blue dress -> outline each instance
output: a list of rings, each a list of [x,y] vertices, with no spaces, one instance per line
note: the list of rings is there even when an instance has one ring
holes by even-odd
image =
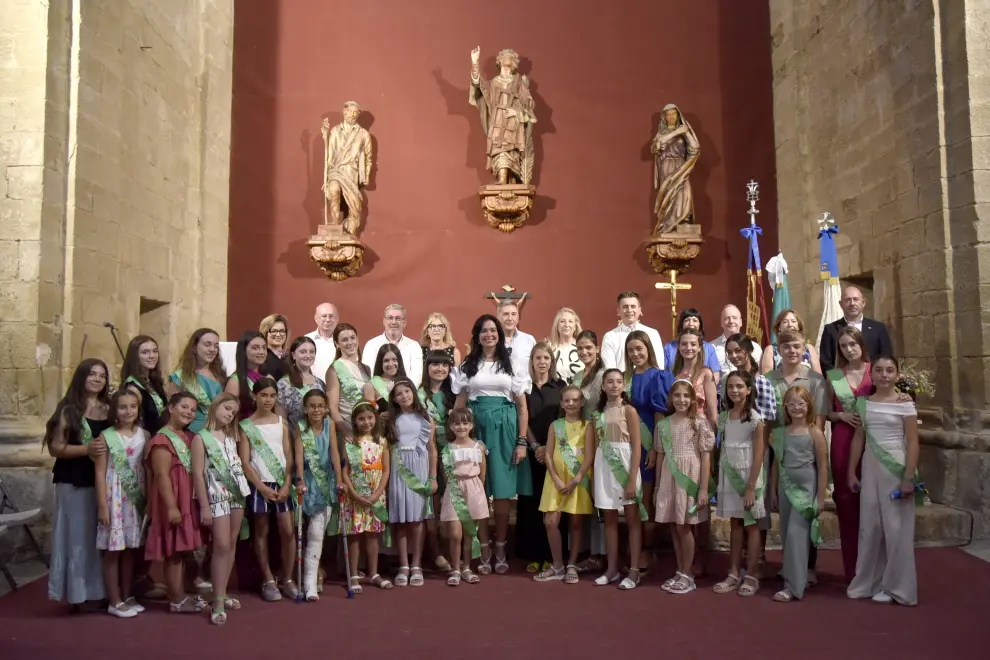
[[[326,507],[337,505],[337,489],[336,478],[331,461],[329,444],[330,430],[330,420],[328,416],[324,421],[322,433],[314,434],[315,446],[320,464],[326,473],[330,492],[330,502],[318,485],[312,473],[309,458],[304,456],[304,479],[307,490],[303,497],[303,510],[306,515],[310,516],[323,511]]]
[[[391,464],[387,498],[390,523],[410,523],[424,520],[425,514],[426,499],[409,488],[399,473],[397,462],[401,461],[421,482],[426,483],[429,477],[429,458],[428,449],[431,430],[430,421],[415,413],[402,413],[395,420],[398,441],[391,448]]]
[[[642,433],[648,433],[652,437],[655,426],[655,414],[659,413],[665,415],[669,412],[667,402],[670,389],[675,379],[670,371],[651,368],[640,374],[634,373],[632,379],[630,391],[631,403],[636,410],[645,429],[640,428]],[[653,482],[655,470],[646,470],[647,452],[643,451],[641,455],[640,470],[643,482]]]
[[[721,371],[721,366],[714,345],[707,341],[703,341],[704,361],[704,366],[708,367],[714,375]],[[673,372],[674,368],[674,364],[677,356],[677,343],[675,339],[664,345],[664,366],[665,370]]]

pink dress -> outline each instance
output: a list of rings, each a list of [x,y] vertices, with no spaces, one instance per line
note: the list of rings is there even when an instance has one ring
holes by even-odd
[[[686,524],[691,525],[706,521],[709,515],[707,507],[702,508],[694,515],[688,515],[688,511],[695,503],[695,499],[688,496],[687,492],[677,486],[668,463],[673,460],[685,475],[700,485],[701,454],[712,451],[714,444],[714,433],[702,414],[698,414],[694,419],[686,418],[680,421],[671,418],[671,443],[672,455],[665,455],[662,443],[656,442],[656,448],[659,453],[658,461],[663,461],[659,482],[656,488],[656,521],[662,523]],[[715,494],[709,489],[708,496]]]
[[[684,379],[692,382],[695,391],[696,403],[696,409],[702,417],[707,416],[706,399],[706,395],[704,385],[705,380],[704,377],[706,372],[711,373],[711,370],[706,367],[699,372],[697,379],[692,380],[690,372],[684,371],[677,375],[677,379]]]
[[[468,508],[473,520],[480,520],[489,518],[488,498],[480,477],[484,448],[479,442],[475,442],[473,447],[464,448],[451,445],[454,460],[453,473],[462,491]],[[440,518],[441,522],[454,522],[460,520],[450,500],[450,486],[444,492],[442,499]]]
[[[147,488],[149,524],[145,558],[150,561],[161,561],[169,558],[177,553],[191,551],[202,545],[198,507],[194,500],[191,476],[182,465],[168,437],[163,434],[157,434],[150,440],[147,460]],[[181,515],[181,524],[174,526],[169,525],[167,505],[160,496],[152,464],[152,456],[160,447],[168,452],[171,459],[169,476],[176,503]],[[185,442],[187,447],[191,446],[192,433],[187,431],[177,433]]]

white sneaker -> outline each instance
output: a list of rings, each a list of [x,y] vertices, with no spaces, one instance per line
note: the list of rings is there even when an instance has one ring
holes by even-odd
[[[121,602],[116,605],[110,605],[107,609],[107,613],[118,618],[131,618],[137,616],[137,612],[129,608],[125,603]]]
[[[880,591],[873,596],[871,600],[876,603],[888,604],[893,602],[893,599],[889,594],[884,591]]]
[[[136,600],[133,596],[124,601],[124,603],[128,609],[138,614],[145,612],[146,608],[142,605],[136,601]]]

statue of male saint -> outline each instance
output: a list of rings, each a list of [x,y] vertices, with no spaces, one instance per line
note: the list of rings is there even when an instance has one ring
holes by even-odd
[[[526,76],[518,74],[519,55],[513,49],[503,49],[495,59],[501,73],[490,80],[482,79],[479,69],[480,46],[471,50],[471,86],[469,92],[469,104],[478,107],[483,129],[487,137],[487,160],[486,167],[495,177],[499,184],[530,184],[535,164],[533,146],[532,127],[536,120],[534,112],[534,102],[529,90],[529,81]]]
[[[651,150],[655,160],[654,184],[658,191],[655,203],[655,213],[657,217],[656,234],[673,232],[678,225],[694,223],[694,209],[692,188],[689,179],[700,155],[699,142],[695,133],[675,104],[669,104],[663,109],[657,133],[653,141]]]
[[[324,219],[332,227],[342,227],[343,231],[354,236],[359,228],[363,201],[361,190],[368,183],[372,166],[372,145],[370,133],[356,122],[362,110],[357,102],[349,101],[343,107],[343,122],[331,128],[328,119],[324,118],[321,130],[325,145],[325,171],[323,189],[325,196]]]

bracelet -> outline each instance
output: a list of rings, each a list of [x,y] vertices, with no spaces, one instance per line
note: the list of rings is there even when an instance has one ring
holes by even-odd
[[[516,446],[520,446],[524,447],[528,446],[529,442],[528,443],[528,438],[524,437],[521,437],[517,438]]]
[[[529,448],[534,452],[542,446],[537,442],[534,441],[529,443]]]

